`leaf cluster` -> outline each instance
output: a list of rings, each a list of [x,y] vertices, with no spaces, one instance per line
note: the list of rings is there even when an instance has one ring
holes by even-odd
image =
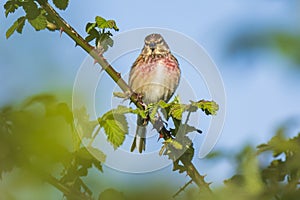
[[[91,22],[87,23],[86,28],[86,33],[89,35],[84,39],[88,42],[95,40],[95,46],[99,49],[104,52],[107,51],[108,48],[113,46],[113,41],[111,37],[113,36],[110,30],[119,31],[119,29],[116,24],[117,23],[113,20],[107,20],[99,16],[95,16],[95,22]]]
[[[73,115],[67,103],[58,101],[56,97],[44,94],[31,97],[18,106],[7,106],[0,109],[0,178],[6,173],[13,173],[14,169],[18,168],[41,178],[61,190],[68,199],[91,199],[93,194],[82,178],[87,176],[90,169],[94,168],[102,173],[102,164],[105,160],[105,155],[98,149],[91,146],[83,146],[73,123]],[[17,182],[25,181],[20,177]]]
[[[27,20],[31,26],[37,31],[43,30],[47,28],[50,30],[54,30],[59,28],[58,27],[56,23],[46,12],[43,8],[39,6],[35,0],[9,0],[5,3],[4,7],[5,11],[5,16],[8,17],[8,15],[14,13],[17,9],[21,8],[24,10],[25,14],[24,16],[19,17],[7,31],[6,34],[6,38],[8,38],[16,31],[21,34]],[[69,0],[53,0],[54,5],[58,8],[62,10],[64,10],[68,7]]]
[[[300,193],[300,134],[292,138],[285,138],[284,129],[280,128],[272,139],[266,143],[258,146],[256,151],[250,146],[245,147],[241,153],[237,155],[237,173],[231,178],[225,181],[226,187],[222,188],[222,192],[229,194],[230,190],[235,195],[231,195],[233,199],[238,199],[242,197],[248,199],[278,199],[283,200],[287,199],[291,200],[295,199],[299,199]]]

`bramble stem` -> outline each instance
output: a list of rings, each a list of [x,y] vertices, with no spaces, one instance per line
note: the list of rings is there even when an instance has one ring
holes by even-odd
[[[43,0],[37,0],[37,1],[43,8],[52,18],[57,24],[62,31],[63,31],[70,37],[75,41],[76,45],[80,46],[83,49],[94,58],[107,73],[118,85],[124,93],[132,93],[131,97],[130,99],[138,106],[136,107],[142,108],[137,101],[137,95],[131,91],[131,90],[127,83],[121,78],[121,74],[116,71],[107,61],[103,56],[98,53],[96,49],[87,42],[75,31],[75,29],[70,26],[54,9],[47,1]]]
[[[121,74],[116,71],[107,61],[103,56],[103,55],[96,51],[97,50],[86,41],[60,16],[46,0],[37,0],[37,1],[56,23],[64,32],[76,42],[76,45],[80,46],[83,49],[94,58],[107,73],[121,89],[125,93],[130,93],[131,95],[130,99],[138,108],[143,109],[143,103],[135,92],[134,94],[131,89],[121,76]],[[184,155],[180,157],[180,161],[183,163],[187,170],[187,173],[192,179],[199,187],[199,188],[203,188],[208,191],[211,191],[208,184],[204,181],[204,176],[201,176],[193,164],[185,158]],[[162,121],[161,121],[159,125],[160,129],[158,132],[162,134],[167,137],[168,135],[167,133],[168,131]],[[156,123],[158,122],[153,122]]]

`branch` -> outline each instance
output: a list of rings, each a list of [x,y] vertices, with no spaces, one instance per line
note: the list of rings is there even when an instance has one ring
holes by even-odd
[[[48,175],[45,179],[47,182],[59,190],[67,197],[73,200],[87,200],[91,199],[90,197],[84,194],[77,191],[71,189],[63,184],[58,180],[54,177],[50,175]]]
[[[133,92],[127,83],[122,79],[121,74],[116,71],[107,61],[103,56],[103,55],[96,51],[94,47],[87,42],[62,18],[59,15],[53,8],[46,0],[37,0],[37,1],[63,31],[77,43],[75,44],[82,48],[93,57],[114,81],[121,89],[125,93],[131,93],[130,100],[139,108],[144,109],[143,103],[137,94]],[[204,176],[201,176],[195,167],[190,160],[186,159],[185,153],[179,158],[185,167],[186,167],[187,173],[192,179],[201,189],[203,186],[206,191],[211,191],[208,184],[204,181]],[[152,124],[163,137],[165,139],[171,138],[171,135],[161,120],[157,120],[155,121],[151,121]]]
[[[213,193],[212,192],[209,186],[210,184],[211,183],[206,183],[204,179],[206,177],[199,174],[199,173],[191,161],[187,152],[187,150],[183,155],[179,157],[180,162],[181,161],[185,168],[188,176],[191,178],[194,183],[196,183],[199,188],[206,192],[211,193]],[[165,126],[163,121],[160,119],[162,118],[158,118],[155,122],[151,122],[153,123],[153,127],[158,131],[165,141],[166,140],[173,137],[172,136],[169,130],[167,130]]]
[[[84,193],[77,190],[75,190],[62,183],[56,178],[47,172],[41,169],[36,165],[31,163],[28,161],[26,161],[27,166],[27,170],[32,173],[35,174],[39,175],[45,182],[47,182],[56,188],[64,194],[68,199],[77,200],[92,200],[92,198]]]
[[[173,197],[174,198],[179,195],[179,194],[185,190],[185,188],[193,182],[192,178],[189,182],[188,182],[174,194]]]
[[[132,102],[134,102],[138,108],[143,108],[142,103],[138,102],[138,98],[137,94],[133,93],[131,89],[125,81],[121,78],[121,74],[116,71],[107,61],[102,55],[102,53],[100,56],[98,51],[92,46],[83,38],[62,18],[46,0],[36,0],[51,17],[64,32],[75,41],[76,45],[80,46],[83,49],[94,58],[107,73],[118,85],[124,93],[128,93],[132,94],[130,98]]]

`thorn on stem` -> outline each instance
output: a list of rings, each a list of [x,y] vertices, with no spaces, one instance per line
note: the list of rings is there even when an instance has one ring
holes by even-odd
[[[200,134],[204,133],[199,129],[196,129],[196,131]]]
[[[63,31],[64,33],[64,30],[61,26],[60,29],[60,36],[61,38]]]

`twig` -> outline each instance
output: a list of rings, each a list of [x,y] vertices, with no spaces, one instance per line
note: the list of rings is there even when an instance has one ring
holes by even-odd
[[[116,71],[107,61],[106,59],[95,50],[95,47],[91,46],[88,42],[77,33],[74,28],[71,27],[54,9],[47,1],[43,0],[36,0],[51,17],[64,32],[76,42],[76,45],[80,46],[82,48],[89,54],[99,63],[103,70],[105,70],[109,76],[113,79],[122,90],[124,93],[128,93],[132,94],[130,98],[132,102],[134,102],[135,103],[137,107],[142,108],[141,102],[137,101],[138,99],[138,95],[132,92],[131,89],[125,81],[121,78],[121,74]]]
[[[185,188],[193,182],[192,178],[189,182],[188,182],[181,188],[172,196],[174,198],[179,195],[179,194],[185,190]]]
[[[187,171],[188,176],[190,176],[195,183],[199,186],[199,188],[205,192],[212,193],[212,192],[209,186],[212,183],[208,183],[204,181],[205,176],[200,175],[199,173],[193,164],[183,156],[181,156],[180,160],[185,167]]]
[[[88,146],[91,146],[93,143],[96,137],[99,133],[101,127],[99,125],[96,130],[95,132],[94,130],[94,134],[88,144]]]
[[[92,199],[88,196],[84,195],[84,194],[71,189],[70,188],[65,186],[64,184],[60,183],[57,179],[50,175],[48,175],[45,179],[48,183],[52,185],[62,192],[65,196],[73,200],[90,200]]]
[[[93,57],[121,89],[125,93],[131,93],[130,99],[139,109],[144,109],[143,105],[144,105],[136,93],[133,93],[131,89],[118,72],[114,70],[114,68],[109,64],[105,58],[96,51],[94,47],[87,42],[62,18],[60,16],[46,0],[36,0],[43,8],[47,12],[60,28],[62,30],[70,37],[77,43],[75,44],[82,48]],[[180,160],[185,166],[187,170],[187,173],[192,179],[200,188],[204,186],[205,190],[211,191],[208,184],[204,181],[204,176],[201,176],[193,164],[185,158],[184,154],[180,159]],[[157,127],[157,131],[162,135],[165,140],[171,137],[170,132],[166,128],[162,121],[152,121],[153,127]]]

